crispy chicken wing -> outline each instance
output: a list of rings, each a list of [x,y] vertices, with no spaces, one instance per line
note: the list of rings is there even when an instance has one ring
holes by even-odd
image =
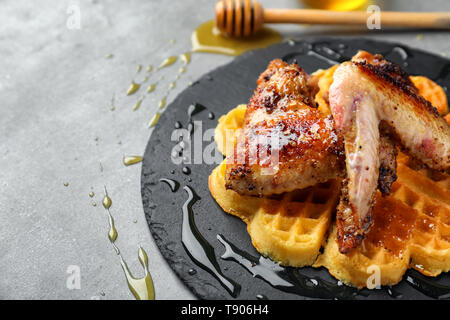
[[[271,62],[265,72],[261,74],[257,82],[258,86],[248,104],[243,129],[239,136],[231,154],[227,159],[226,182],[226,187],[242,194],[261,196],[265,195],[276,194],[306,187],[332,179],[343,175],[343,144],[336,134],[331,116],[322,114],[316,109],[310,88],[308,84],[309,76],[296,64],[289,65],[281,60],[277,59]]]
[[[450,128],[431,104],[421,97],[407,75],[396,65],[383,60],[378,54],[374,56],[362,51],[350,62],[343,63],[335,71],[329,93],[330,106],[334,119],[337,132],[344,140],[346,160],[346,177],[337,216],[339,248],[342,254],[359,245],[371,223],[370,214],[377,188],[390,187],[396,170],[390,165],[396,161],[390,144],[380,140],[380,121],[384,127],[389,127],[391,133],[404,149],[430,168],[449,172],[450,162]]]

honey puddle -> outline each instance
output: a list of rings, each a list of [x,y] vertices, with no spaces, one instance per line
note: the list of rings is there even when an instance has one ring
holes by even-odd
[[[229,38],[222,35],[215,25],[215,20],[210,20],[199,26],[191,35],[191,40],[193,51],[198,52],[203,52],[216,53],[237,56],[249,50],[264,48],[272,44],[279,43],[282,39],[281,34],[274,30],[263,26],[260,31],[250,37],[240,38]]]

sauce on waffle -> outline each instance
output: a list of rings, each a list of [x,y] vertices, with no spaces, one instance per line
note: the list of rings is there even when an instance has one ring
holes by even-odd
[[[410,239],[414,224],[415,224],[417,215],[415,210],[407,206],[401,206],[401,210],[399,210],[399,205],[396,200],[391,198],[383,199],[382,198],[381,194],[378,194],[375,201],[378,203],[373,210],[372,215],[374,223],[366,237],[365,242],[370,242],[378,246],[382,247],[396,255],[400,257],[407,248],[409,238]]]

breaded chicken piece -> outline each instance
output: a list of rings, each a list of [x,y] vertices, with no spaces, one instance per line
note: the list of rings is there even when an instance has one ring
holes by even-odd
[[[226,187],[244,195],[252,195],[259,196],[277,194],[307,187],[336,178],[343,175],[343,144],[336,134],[331,116],[320,113],[316,108],[308,82],[309,76],[296,64],[288,64],[282,60],[276,59],[271,62],[266,71],[262,73],[257,82],[258,86],[249,102],[245,116],[244,128],[241,132],[231,154],[227,157],[226,180]]]

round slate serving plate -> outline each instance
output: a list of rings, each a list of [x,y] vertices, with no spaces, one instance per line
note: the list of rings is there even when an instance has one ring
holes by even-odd
[[[152,234],[162,254],[170,266],[197,297],[205,299],[298,299],[321,298],[368,299],[421,299],[450,297],[450,277],[447,273],[435,278],[427,278],[412,270],[407,271],[402,282],[392,288],[358,291],[340,284],[325,269],[301,268],[283,268],[260,256],[252,245],[244,223],[239,219],[224,213],[211,196],[208,189],[208,176],[218,163],[207,164],[203,161],[199,164],[174,164],[171,154],[177,159],[179,139],[174,132],[177,121],[186,129],[191,121],[195,124],[192,136],[206,133],[217,125],[217,119],[238,104],[247,103],[256,86],[256,80],[273,58],[282,58],[290,63],[295,59],[306,72],[310,73],[320,68],[327,68],[336,63],[347,60],[360,49],[382,54],[388,59],[402,66],[408,73],[424,75],[436,81],[445,88],[450,85],[450,62],[444,58],[397,44],[361,39],[343,40],[323,39],[312,41],[291,41],[275,45],[265,49],[248,52],[236,58],[232,62],[205,75],[180,94],[162,115],[148,143],[143,161],[141,183],[144,210]],[[210,135],[201,147],[202,152],[213,141]],[[173,185],[159,181],[169,178]],[[201,153],[192,151],[192,163],[195,155]],[[193,104],[198,104],[195,110],[189,108]],[[212,120],[211,112],[216,116]]]

